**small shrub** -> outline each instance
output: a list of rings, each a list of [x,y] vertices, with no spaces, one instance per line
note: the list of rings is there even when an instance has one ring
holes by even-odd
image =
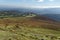
[[[5,24],[5,29],[8,25],[9,24]]]
[[[26,35],[22,34],[20,35],[24,36]]]
[[[44,36],[47,37],[48,37],[48,35]]]
[[[12,40],[10,39],[12,38],[8,39],[8,40]]]
[[[17,24],[14,26],[17,28],[19,28],[19,25]]]

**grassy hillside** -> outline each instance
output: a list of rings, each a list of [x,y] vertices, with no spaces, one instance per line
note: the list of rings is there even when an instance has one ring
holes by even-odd
[[[55,40],[59,39],[60,36],[60,32],[58,31],[51,30],[42,28],[30,27],[23,26],[19,26],[19,28],[17,27],[16,29],[16,26],[12,27],[14,26],[9,26],[6,28],[2,27],[4,28],[0,28],[0,40]]]
[[[60,24],[59,26],[60,23],[56,22],[48,21],[44,20],[46,21],[42,20],[37,20],[39,19],[35,20],[36,19],[29,17],[31,18],[27,17],[17,17],[13,18],[8,18],[0,19],[0,40],[60,40]]]

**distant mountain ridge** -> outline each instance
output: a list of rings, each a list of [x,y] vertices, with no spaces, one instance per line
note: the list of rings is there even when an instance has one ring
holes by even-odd
[[[45,14],[41,15],[43,16],[53,19],[57,21],[60,21],[60,14]]]

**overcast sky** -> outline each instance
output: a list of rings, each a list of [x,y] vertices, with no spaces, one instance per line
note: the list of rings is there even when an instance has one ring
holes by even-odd
[[[35,8],[45,8],[56,7],[60,7],[60,0],[0,0],[0,6],[4,6],[17,7],[27,7],[30,8],[28,7]]]

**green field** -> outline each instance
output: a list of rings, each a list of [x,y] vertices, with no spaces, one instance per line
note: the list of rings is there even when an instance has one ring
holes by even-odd
[[[41,22],[40,21],[33,21],[32,24],[31,24],[31,20],[28,21],[28,19],[25,18],[21,18],[19,19],[19,18],[7,18],[8,20],[6,21],[6,19],[0,19],[1,22],[0,22],[0,40],[60,40],[60,31],[57,30],[52,30],[52,29],[44,28],[41,25],[38,25],[36,24],[37,23],[40,22],[41,23],[42,22],[43,23],[43,26],[44,24],[49,24],[46,22],[45,23],[41,21]],[[36,25],[31,25],[35,23]],[[49,26],[52,25],[51,23]],[[53,27],[53,26],[50,26]],[[10,21],[10,22],[9,22]],[[30,21],[30,22],[29,21]],[[36,23],[35,22],[36,22]]]
[[[24,27],[26,26],[22,27],[24,26],[19,26],[19,28],[15,26],[13,27],[14,26],[9,26],[5,28],[3,27],[0,28],[0,40],[58,40],[58,39],[60,36],[60,31],[56,31],[47,29],[41,28],[29,27]]]

